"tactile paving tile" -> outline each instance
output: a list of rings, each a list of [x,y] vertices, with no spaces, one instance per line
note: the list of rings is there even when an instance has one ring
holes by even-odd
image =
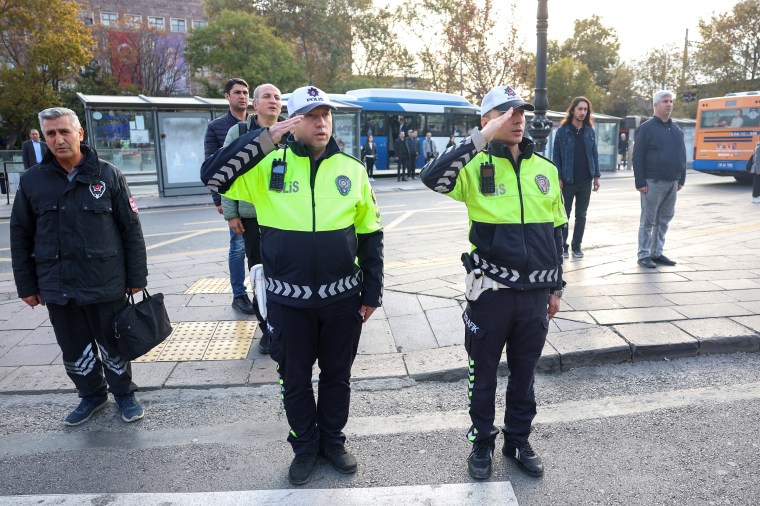
[[[212,336],[212,340],[225,339],[251,339],[258,323],[254,321],[222,321],[224,322],[219,322]]]
[[[247,358],[253,339],[253,334],[259,322],[253,321],[203,321],[199,322],[177,322],[173,324],[173,331],[167,339],[145,355],[133,361],[137,362],[156,362],[202,360],[238,360]]]
[[[188,294],[207,294],[228,293],[232,293],[232,289],[228,278],[202,278],[197,281],[183,293]],[[245,284],[247,289],[250,290],[250,280],[246,275]]]
[[[158,361],[181,361],[202,360],[211,338],[207,338],[203,340],[165,341],[166,345],[159,355]]]
[[[212,339],[209,344],[203,356],[203,360],[213,361],[214,360],[236,360],[245,359],[249,352],[253,340],[249,338],[247,339]]]
[[[166,346],[167,341],[164,341],[144,355],[132,361],[137,362],[153,362],[158,361],[160,354]]]
[[[173,329],[172,333],[167,339],[167,341],[194,340],[208,340],[213,336],[214,332],[219,324],[219,322],[199,321],[201,322],[181,322],[173,324]]]

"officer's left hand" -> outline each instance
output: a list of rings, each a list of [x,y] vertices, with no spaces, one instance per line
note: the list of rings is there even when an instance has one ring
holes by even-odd
[[[548,306],[548,319],[551,320],[556,314],[560,309],[561,300],[559,296],[555,295],[549,295]]]
[[[680,191],[684,186],[685,185],[680,185],[680,183],[677,187],[677,191]]]
[[[599,190],[600,186],[600,182],[599,177],[594,177],[593,182],[593,191],[596,192]]]
[[[363,317],[362,323],[363,323],[367,322],[376,309],[375,307],[365,306],[367,305],[362,305],[359,310],[359,314]]]
[[[143,291],[144,288],[127,288],[126,291],[127,294],[135,294],[140,292]]]

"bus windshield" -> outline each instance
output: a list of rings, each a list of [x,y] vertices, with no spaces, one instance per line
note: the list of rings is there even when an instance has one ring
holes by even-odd
[[[737,179],[750,178],[749,170],[755,146],[760,140],[760,92],[733,93],[723,97],[703,99],[699,101],[695,135],[693,168],[698,171],[721,176],[733,176]]]

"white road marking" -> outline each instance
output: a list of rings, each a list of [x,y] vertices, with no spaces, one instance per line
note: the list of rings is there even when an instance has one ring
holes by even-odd
[[[154,244],[150,246],[146,247],[146,251],[148,251],[170,244],[174,243],[208,233],[218,231],[218,229],[206,229],[198,231],[189,233],[184,236]]]
[[[401,223],[407,219],[415,214],[415,211],[406,211],[399,217],[395,220],[389,224],[383,226],[383,231],[388,231],[392,230]]]
[[[277,505],[310,506],[314,505],[373,506],[399,505],[412,506],[431,505],[435,506],[488,505],[517,506],[518,502],[510,482],[493,482],[387,487],[320,489],[296,489],[187,493],[74,494],[68,495],[8,496],[0,497],[2,505],[15,506],[78,506],[84,504],[107,504],[111,506],[131,506],[135,504],[165,504],[175,506]]]

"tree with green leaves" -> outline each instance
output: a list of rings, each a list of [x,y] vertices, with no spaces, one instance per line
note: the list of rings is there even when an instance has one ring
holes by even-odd
[[[607,88],[612,76],[612,71],[618,62],[620,44],[615,30],[604,26],[599,15],[594,15],[590,18],[575,20],[573,36],[565,41],[561,47],[561,55],[579,60],[585,64],[588,68],[593,70],[595,83],[603,88]]]
[[[61,83],[76,74],[77,70],[91,61],[93,40],[86,26],[77,19],[80,8],[77,3],[64,0],[0,0],[0,110],[9,147],[13,147],[17,139],[25,137],[25,133],[37,123],[36,115],[40,110],[60,103],[59,91]]]
[[[709,84],[710,93],[720,95],[730,92],[748,91],[760,89],[760,0],[744,0],[735,4],[731,11],[714,15],[708,20],[699,20],[699,30],[702,40],[698,45],[695,61],[698,70]]]
[[[681,51],[673,44],[659,48],[652,49],[640,60],[634,65],[636,76],[637,88],[640,95],[645,98],[651,98],[657,91],[666,89],[677,93],[683,80],[683,60]],[[651,110],[645,112],[640,110],[640,114],[651,114]],[[651,106],[651,99],[648,104]]]
[[[414,61],[414,55],[406,48],[400,44],[397,35],[398,21],[389,8],[385,7],[378,10],[370,8],[364,12],[355,14],[352,25],[353,52],[353,69],[356,76],[360,76],[366,80],[368,86],[381,85],[387,82],[388,77],[398,70],[398,63]]]
[[[306,84],[303,69],[296,59],[289,44],[277,37],[264,18],[248,12],[224,10],[212,17],[206,27],[194,30],[187,40],[186,56],[197,76],[201,69],[207,69],[225,79],[232,77],[241,77],[253,86],[270,81],[284,91]],[[198,77],[209,88],[213,87],[204,77]]]
[[[623,117],[637,113],[640,111],[642,103],[640,95],[636,92],[636,78],[634,69],[627,65],[621,64],[612,69],[611,76],[607,89],[604,92],[601,102],[597,108],[598,111],[602,111],[606,114],[619,117]]]
[[[595,84],[593,74],[586,64],[568,57],[564,57],[547,68],[547,95],[551,110],[564,111],[574,98],[578,96],[586,96],[592,103],[598,112],[602,96],[602,90]]]

